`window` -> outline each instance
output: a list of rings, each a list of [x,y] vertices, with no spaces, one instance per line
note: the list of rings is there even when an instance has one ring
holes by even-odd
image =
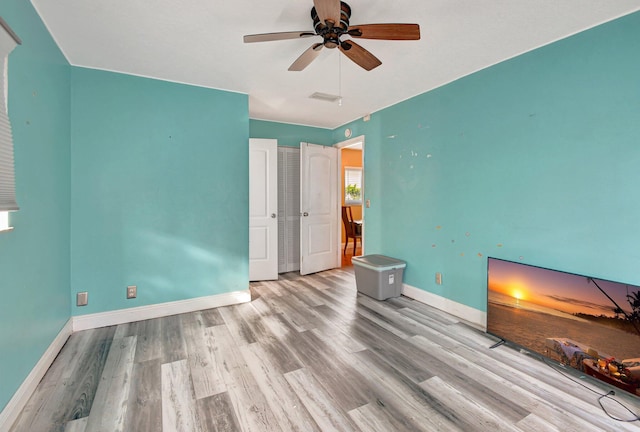
[[[345,167],[344,172],[344,197],[345,205],[362,205],[362,168]]]
[[[8,219],[8,212],[18,210],[18,206],[16,202],[15,193],[14,157],[12,132],[8,114],[8,101],[7,93],[8,85],[7,81],[8,71],[8,57],[10,53],[20,41],[20,40],[1,17],[0,20],[0,230],[5,230],[9,228]]]

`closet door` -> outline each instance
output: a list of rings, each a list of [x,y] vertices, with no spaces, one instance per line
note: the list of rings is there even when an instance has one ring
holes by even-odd
[[[300,152],[299,148],[278,147],[278,219],[279,223],[278,254],[278,273],[300,270]]]
[[[300,274],[304,275],[334,268],[339,267],[339,248],[337,240],[338,204],[337,189],[338,167],[338,148],[307,143],[301,143],[300,181],[301,199],[300,203],[301,213],[301,257]]]
[[[250,139],[249,147],[249,281],[268,280],[274,280],[278,278],[277,233],[278,226],[277,221],[277,140],[265,139]]]

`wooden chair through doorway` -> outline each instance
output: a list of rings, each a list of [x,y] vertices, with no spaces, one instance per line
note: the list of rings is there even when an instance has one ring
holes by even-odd
[[[361,234],[354,223],[352,214],[351,207],[347,206],[342,206],[342,219],[344,226],[346,237],[345,245],[343,255],[346,255],[346,252],[349,241],[349,239],[353,239],[354,244],[353,247],[353,257],[356,253],[357,240],[359,239],[362,247],[362,243]]]

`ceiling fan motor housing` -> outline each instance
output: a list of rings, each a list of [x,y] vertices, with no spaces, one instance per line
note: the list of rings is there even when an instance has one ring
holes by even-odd
[[[326,23],[321,21],[316,11],[315,7],[312,7],[311,12],[315,33],[323,37],[324,41],[323,43],[326,48],[335,48],[339,46],[341,42],[339,37],[348,32],[349,22],[351,13],[351,9],[349,5],[341,1],[340,4],[340,23],[334,23],[328,19]]]

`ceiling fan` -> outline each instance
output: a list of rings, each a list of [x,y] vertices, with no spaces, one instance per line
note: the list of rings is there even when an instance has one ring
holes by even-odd
[[[312,45],[289,67],[288,71],[302,71],[319,55],[323,47],[332,49],[338,47],[347,57],[366,70],[369,71],[381,65],[381,61],[371,53],[351,39],[341,40],[344,35],[353,38],[391,40],[420,40],[420,30],[418,24],[377,24],[349,25],[351,10],[350,6],[341,0],[313,0],[314,6],[311,10],[311,17],[313,21],[314,31],[299,31],[257,34],[244,36],[244,43],[247,43],[282,40],[321,36],[323,41]]]

